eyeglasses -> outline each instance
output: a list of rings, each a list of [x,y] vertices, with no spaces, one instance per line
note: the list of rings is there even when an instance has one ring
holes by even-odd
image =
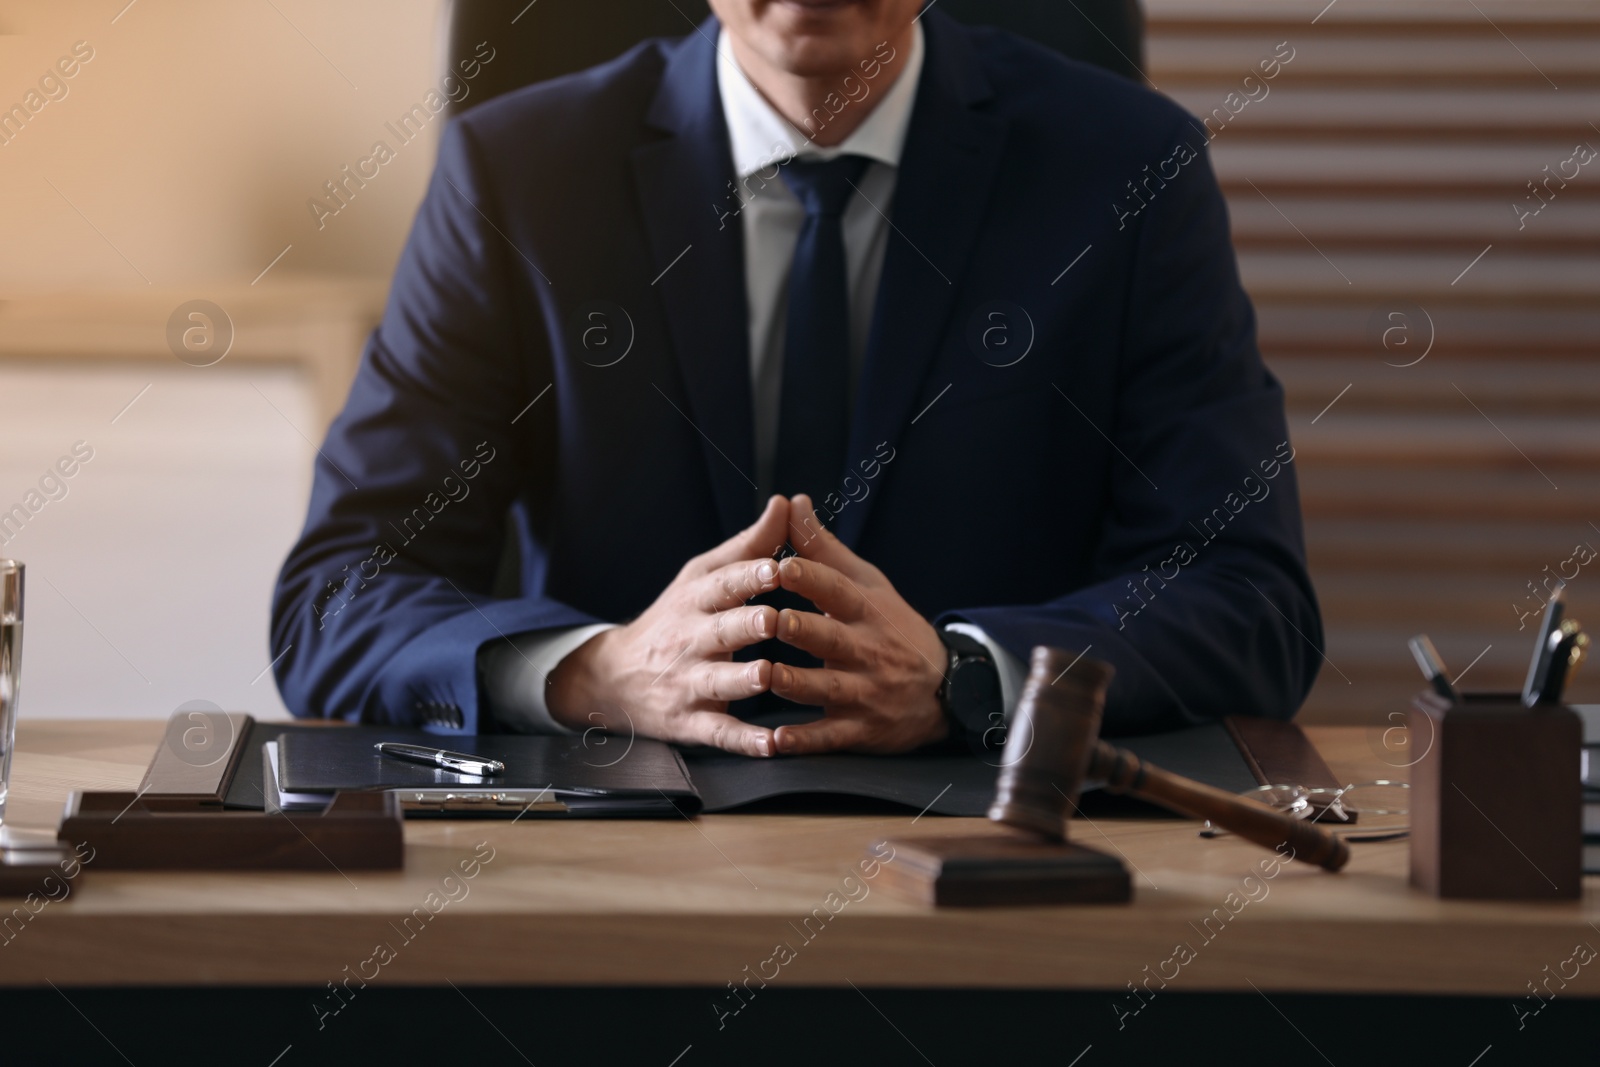
[[[1408,813],[1409,783],[1389,780],[1374,780],[1335,788],[1280,784],[1259,786],[1238,794],[1243,798],[1260,803],[1298,819],[1319,822],[1348,841],[1381,841],[1401,838],[1409,834]],[[1215,827],[1208,819],[1199,835],[1209,838],[1222,836],[1228,832]]]

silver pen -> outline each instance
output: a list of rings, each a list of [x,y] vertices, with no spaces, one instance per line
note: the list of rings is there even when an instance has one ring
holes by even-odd
[[[1409,639],[1408,645],[1420,669],[1436,693],[1453,704],[1460,702],[1460,697],[1449,680],[1441,659],[1430,638],[1423,633]]]
[[[488,778],[505,772],[505,765],[501,761],[424,746],[386,742],[375,744],[376,750],[382,755],[420,764],[429,765],[457,773]]]

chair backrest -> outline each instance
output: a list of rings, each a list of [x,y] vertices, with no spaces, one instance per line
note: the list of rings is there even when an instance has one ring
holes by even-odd
[[[512,89],[593,66],[615,57],[646,38],[689,34],[709,12],[705,0],[538,0],[525,6],[526,0],[451,0],[448,16],[448,55],[452,62],[470,56],[481,41],[495,49],[493,61],[481,66],[466,98],[449,106],[452,114]],[[940,10],[966,23],[996,26],[1025,36],[1073,58],[1142,80],[1143,20],[1138,0],[935,0]]]
[[[1054,49],[1069,58],[1098,66],[1143,82],[1144,16],[1138,0],[936,0],[939,10],[963,23],[998,27]]]

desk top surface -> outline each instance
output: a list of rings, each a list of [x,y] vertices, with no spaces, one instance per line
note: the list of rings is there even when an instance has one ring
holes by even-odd
[[[796,986],[1123,988],[1159,972],[1181,989],[1471,993],[1514,995],[1573,955],[1578,942],[1600,946],[1600,879],[1588,878],[1582,902],[1523,905],[1436,900],[1407,886],[1407,842],[1356,843],[1350,867],[1336,876],[1296,863],[1262,876],[1270,853],[1233,838],[1203,840],[1190,820],[1109,817],[1073,823],[1075,840],[1124,855],[1136,884],[1132,905],[938,910],[893,897],[859,868],[869,844],[886,837],[988,833],[985,820],[890,815],[733,814],[672,821],[413,821],[406,825],[407,861],[403,872],[122,872],[85,868],[69,898],[9,924],[0,957],[0,985],[324,984],[387,953],[385,982],[420,984],[701,985],[718,987],[776,967]],[[7,822],[18,828],[53,828],[71,789],[135,789],[165,725],[160,722],[52,721],[20,724]],[[1376,730],[1327,726],[1307,730],[1342,781],[1403,775],[1384,760]],[[1600,980],[1584,973],[1563,994],[1600,993]]]

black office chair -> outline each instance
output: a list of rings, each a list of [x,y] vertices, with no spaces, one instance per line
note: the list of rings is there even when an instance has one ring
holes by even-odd
[[[617,56],[644,39],[657,36],[674,37],[689,33],[709,13],[705,0],[535,0],[451,0],[449,15],[448,55],[452,64],[471,55],[480,41],[494,48],[494,61],[481,66],[466,98],[449,106],[451,115],[515,88],[591,67]],[[995,26],[1035,40],[1068,56],[1143,81],[1143,15],[1137,0],[935,0],[940,11],[970,24]]]
[[[936,0],[939,10],[964,23],[998,27],[1054,49],[1069,58],[1095,65],[1138,81],[1144,82],[1143,65],[1144,16],[1138,0]]]

